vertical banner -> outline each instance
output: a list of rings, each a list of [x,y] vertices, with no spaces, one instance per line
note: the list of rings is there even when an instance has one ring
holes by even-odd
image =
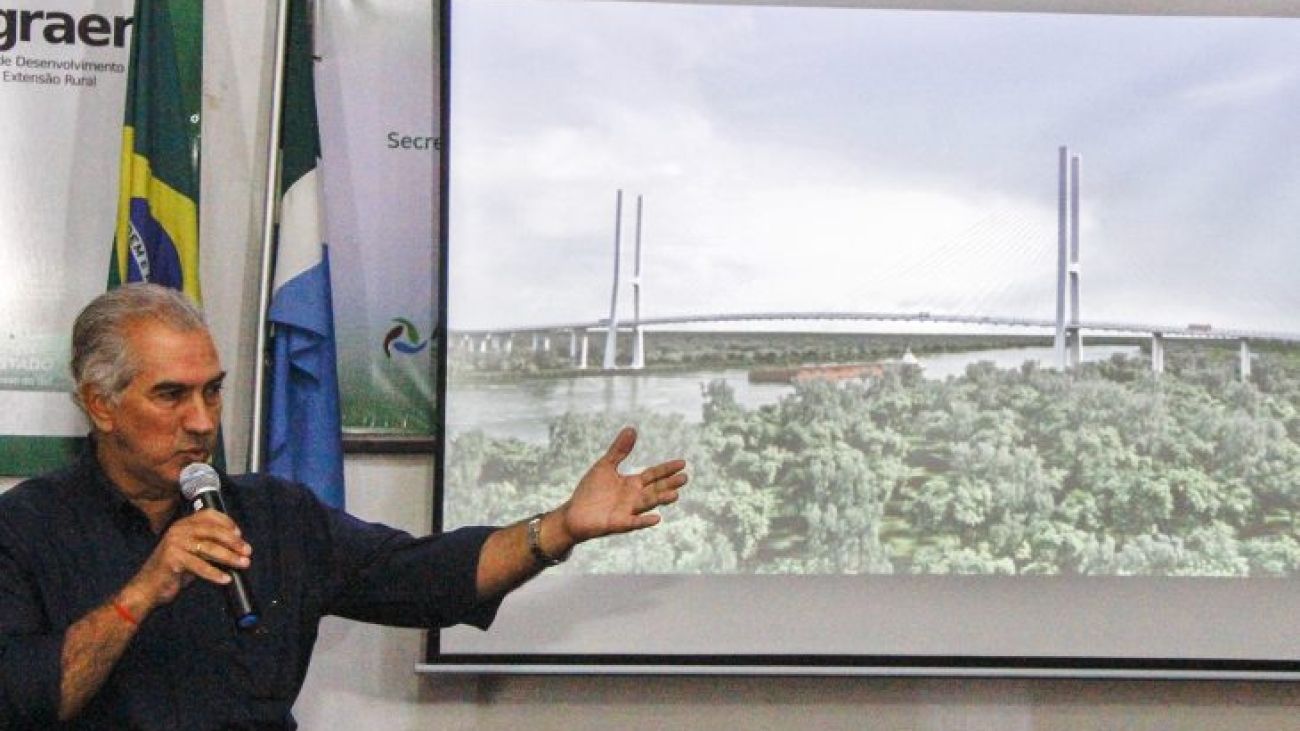
[[[0,142],[0,335],[0,474],[24,476],[62,462],[88,428],[72,401],[67,366],[68,336],[75,313],[105,286],[105,248],[114,228],[123,102],[127,78],[129,45],[133,29],[131,0],[10,0],[0,11]]]
[[[317,85],[327,237],[330,247],[344,432],[350,435],[428,436],[434,432],[434,304],[438,243],[438,64],[435,49],[437,3],[420,0],[379,0],[362,4],[337,0],[322,0],[317,12],[322,31],[318,48]]]

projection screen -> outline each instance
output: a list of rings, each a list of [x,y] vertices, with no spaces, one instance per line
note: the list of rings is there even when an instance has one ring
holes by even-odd
[[[426,672],[707,672],[1299,677],[1300,637],[1291,629],[1300,569],[1300,260],[1293,240],[1300,229],[1300,4],[1292,2],[923,2],[841,6],[507,0],[453,0],[443,26],[445,210],[441,465],[434,519],[441,526],[508,523],[560,504],[621,425],[635,425],[642,437],[627,470],[677,456],[688,460],[692,483],[655,529],[591,543],[511,596],[489,632],[454,627],[431,636]]]

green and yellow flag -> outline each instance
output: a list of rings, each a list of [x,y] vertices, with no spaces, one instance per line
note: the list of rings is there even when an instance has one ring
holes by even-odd
[[[125,282],[150,281],[185,291],[196,303],[201,301],[198,273],[198,173],[199,167],[198,140],[201,66],[202,2],[198,0],[136,0],[123,134],[117,227],[108,278],[109,289]]]
[[[135,0],[122,144],[117,223],[108,276],[109,290],[125,282],[148,281],[184,291],[196,304],[201,304],[198,224],[202,42],[202,0]],[[224,439],[219,437],[213,463],[224,467]]]

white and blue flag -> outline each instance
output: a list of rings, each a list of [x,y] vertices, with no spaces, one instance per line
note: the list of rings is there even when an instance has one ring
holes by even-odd
[[[317,170],[320,148],[313,80],[311,30],[306,0],[290,0],[288,37],[284,77],[284,99],[281,126],[281,199],[273,292],[267,319],[272,328],[265,471],[309,486],[328,505],[344,507],[342,435],[329,261],[323,234],[320,183]]]

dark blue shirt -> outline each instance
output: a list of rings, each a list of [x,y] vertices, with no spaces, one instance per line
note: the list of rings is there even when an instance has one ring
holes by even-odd
[[[475,592],[478,555],[491,528],[469,528],[423,538],[361,520],[323,505],[306,488],[267,476],[222,477],[222,493],[228,510],[255,551],[246,578],[263,617],[259,631],[238,631],[226,609],[225,588],[196,579],[175,600],[149,614],[101,689],[77,718],[63,725],[57,723],[63,638],[68,627],[107,602],[135,575],[159,542],[144,514],[122,497],[89,454],[68,469],[24,482],[0,496],[0,729],[293,729],[291,708],[305,678],[320,619],[327,614],[389,625],[433,628],[465,622],[486,629],[500,601],[479,602]]]

